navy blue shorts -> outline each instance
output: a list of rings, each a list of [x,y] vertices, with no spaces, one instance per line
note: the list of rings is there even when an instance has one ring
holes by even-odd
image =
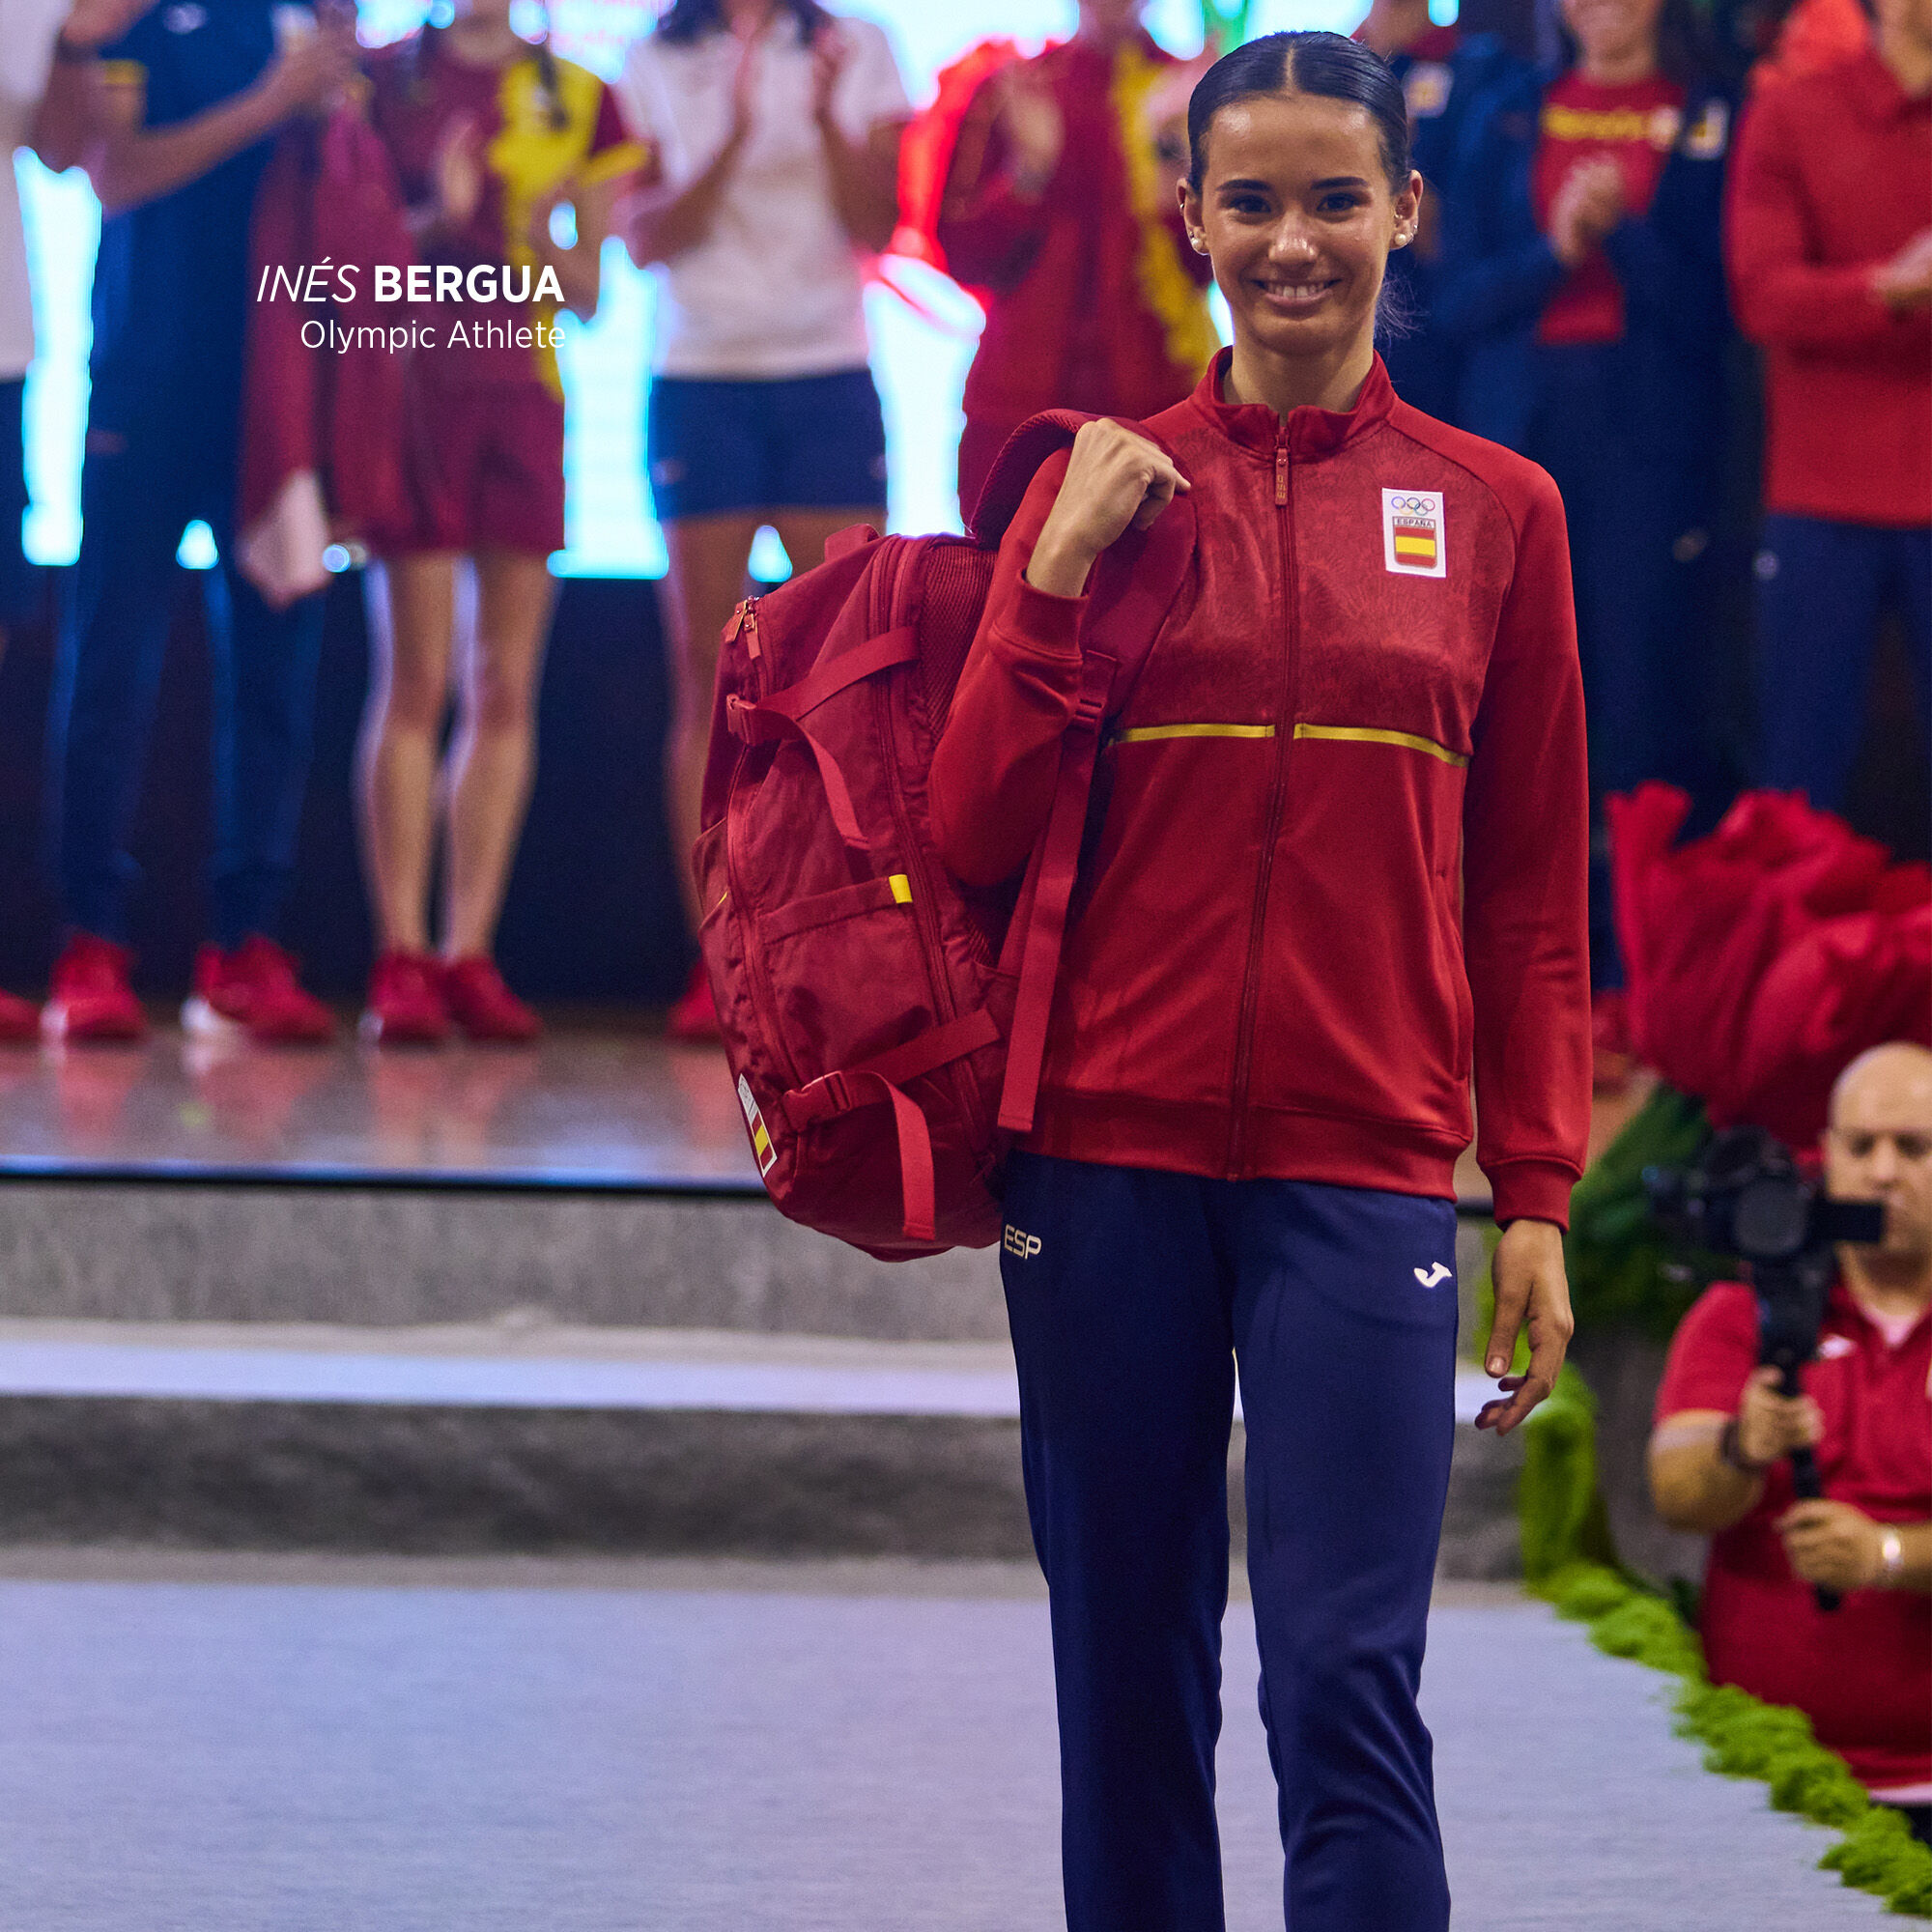
[[[737,512],[771,512],[796,508],[867,508],[886,501],[886,439],[879,397],[868,368],[811,377],[771,380],[652,379],[647,418],[647,465],[656,516],[662,522]]]
[[[0,383],[0,626],[15,625],[33,617],[40,608],[42,587],[40,573],[29,564],[22,550],[22,520],[30,502],[24,472],[23,426],[24,378]]]

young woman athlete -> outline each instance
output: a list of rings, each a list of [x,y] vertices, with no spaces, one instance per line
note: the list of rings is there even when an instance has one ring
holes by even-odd
[[[465,300],[434,307],[435,345],[412,352],[405,411],[414,526],[383,545],[384,565],[371,575],[372,681],[359,755],[363,843],[379,948],[362,1030],[379,1042],[434,1042],[455,1023],[472,1038],[516,1041],[535,1037],[538,1017],[505,986],[490,952],[535,771],[534,703],[554,596],[547,556],[564,545],[563,401],[553,340],[557,302],[538,296],[544,270],[554,270],[564,305],[587,318],[598,305],[600,250],[613,205],[640,159],[602,81],[511,30],[509,0],[457,0],[455,19],[374,57],[373,120],[389,144],[417,228],[419,259],[464,271]],[[430,951],[428,898],[439,820],[445,846],[441,958]],[[458,628],[457,723],[446,762],[440,750]],[[473,569],[473,622],[458,625],[458,564]],[[553,239],[551,214],[560,201],[571,203],[576,232],[569,246]]]
[[[1049,1587],[1061,1725],[1066,1916],[1075,1932],[1217,1932],[1223,1923],[1213,1776],[1229,1542],[1224,1470],[1237,1374],[1246,1421],[1249,1567],[1293,1932],[1441,1932],[1449,1906],[1417,1686],[1451,1453],[1457,1319],[1453,1163],[1470,1134],[1470,1071],[1500,1236],[1488,1365],[1503,1386],[1478,1426],[1510,1432],[1551,1388],[1572,1328],[1560,1236],[1584,1150],[1590,1099],[1583,720],[1561,502],[1544,471],[1398,402],[1372,343],[1387,253],[1412,237],[1419,200],[1402,92],[1379,58],[1334,34],[1264,37],[1221,59],[1192,96],[1185,221],[1228,298],[1236,332],[1190,400],[1151,420],[1157,446],[1119,424],[1094,423],[1037,480],[1015,523],[931,773],[940,849],[964,882],[991,887],[1022,867],[1050,802],[1061,736],[1079,693],[1084,587],[1104,551],[1188,490],[1198,533],[1193,562],[1112,735],[1051,1027],[1036,1130],[1009,1158],[1002,1263],[1019,1370],[1029,1513]],[[1525,1331],[1528,1373],[1505,1373]]]
[[[880,401],[870,373],[860,254],[884,249],[895,225],[898,145],[910,106],[886,35],[874,23],[835,15],[812,0],[670,0],[655,31],[633,48],[618,85],[628,123],[652,155],[628,242],[634,260],[655,271],[660,289],[647,433],[648,477],[669,557],[663,603],[672,673],[673,724],[667,763],[667,810],[693,931],[698,915],[686,856],[696,839],[720,635],[745,590],[750,549],[760,526],[772,525],[799,569],[818,563],[828,535],[856,523],[885,524],[886,445]],[[670,1023],[676,1037],[716,1037],[710,988],[700,962]]]

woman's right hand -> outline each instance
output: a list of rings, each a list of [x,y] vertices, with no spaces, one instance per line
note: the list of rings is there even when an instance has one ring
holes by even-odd
[[[1155,444],[1113,420],[1097,419],[1083,425],[1076,435],[1066,474],[1033,554],[1025,578],[1035,588],[1055,596],[1082,596],[1089,573],[1100,554],[1130,528],[1147,529],[1178,495],[1191,488],[1172,460]]]

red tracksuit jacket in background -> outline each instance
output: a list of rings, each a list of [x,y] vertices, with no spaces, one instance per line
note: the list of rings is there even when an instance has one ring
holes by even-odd
[[[1744,118],[1728,185],[1726,253],[1736,310],[1744,332],[1766,349],[1768,380],[1767,507],[1774,512],[1889,527],[1932,524],[1932,309],[1894,312],[1869,289],[1869,274],[1932,223],[1932,99],[1909,99],[1876,52],[1868,48],[1853,58],[1758,94]]]
[[[1455,1158],[1468,1141],[1471,1065],[1496,1215],[1563,1221],[1584,1153],[1590,1107],[1584,725],[1563,512],[1554,484],[1534,465],[1398,402],[1378,359],[1352,413],[1228,406],[1219,397],[1225,352],[1189,400],[1151,420],[1192,482],[1197,555],[1102,756],[1090,845],[1061,971],[1032,1151],[1225,1178],[1277,1177],[1450,1198]],[[1064,455],[1042,469],[1015,522],[931,772],[940,851],[962,880],[988,885],[1019,869],[1047,815],[1062,735],[1077,696],[1083,601],[1045,596],[1021,577],[1065,470]]]
[[[951,274],[987,292],[988,318],[965,384],[963,407],[968,419],[1004,433],[1039,411],[1060,407],[1143,417],[1181,401],[1216,341],[1204,298],[1210,267],[1188,247],[1179,210],[1151,174],[1137,194],[1123,126],[1122,81],[1146,80],[1174,65],[1172,58],[1142,33],[1113,55],[1077,41],[1050,49],[1028,64],[1036,83],[1055,99],[1065,128],[1062,161],[1042,197],[1030,203],[1013,192],[1005,173],[1006,149],[994,117],[997,82],[981,85],[961,128],[936,233]],[[965,486],[968,512],[999,441],[994,437]]]

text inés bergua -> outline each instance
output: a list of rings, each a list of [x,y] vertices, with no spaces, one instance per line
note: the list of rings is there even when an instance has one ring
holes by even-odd
[[[375,302],[562,303],[562,291],[554,269],[547,265],[533,273],[530,265],[484,264],[464,269],[454,264],[375,265],[371,296]],[[256,301],[289,301],[296,304],[355,303],[361,297],[357,278],[370,271],[365,265],[324,262],[291,267],[265,263],[258,283]]]

